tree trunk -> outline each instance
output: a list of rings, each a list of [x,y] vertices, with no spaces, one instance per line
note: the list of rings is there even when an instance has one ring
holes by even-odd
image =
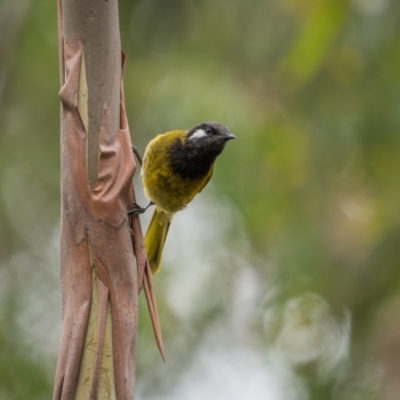
[[[126,119],[122,85],[122,69],[117,0],[96,1],[58,0],[61,90],[59,94],[61,101],[61,189],[62,196],[61,237],[61,277],[63,301],[63,328],[56,373],[53,399],[133,399],[135,370],[139,283],[134,253],[135,248],[140,277],[142,276],[146,261],[139,222],[135,216],[131,227],[127,214],[127,208],[134,199],[132,180],[136,166],[132,155],[129,131]]]

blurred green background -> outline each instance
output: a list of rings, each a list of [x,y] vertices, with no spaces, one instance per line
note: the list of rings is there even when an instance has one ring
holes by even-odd
[[[400,391],[400,184],[400,3],[393,0],[187,0],[169,1],[120,1],[121,37],[128,58],[125,79],[126,104],[132,139],[142,153],[152,136],[171,129],[186,129],[203,120],[223,121],[237,137],[218,160],[212,183],[187,209],[175,217],[167,242],[162,271],[154,278],[168,362],[163,364],[156,349],[144,301],[142,297],[138,351],[137,399],[225,400],[230,399],[398,400]],[[51,395],[61,324],[61,301],[59,278],[59,85],[56,1],[0,0],[0,399],[48,399]],[[139,181],[135,189],[142,195]]]

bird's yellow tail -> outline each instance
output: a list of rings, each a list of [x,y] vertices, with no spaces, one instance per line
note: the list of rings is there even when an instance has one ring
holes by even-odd
[[[155,208],[154,212],[152,216],[151,220],[144,239],[149,262],[152,274],[155,274],[160,268],[161,259],[164,246],[167,235],[171,221],[171,216]]]

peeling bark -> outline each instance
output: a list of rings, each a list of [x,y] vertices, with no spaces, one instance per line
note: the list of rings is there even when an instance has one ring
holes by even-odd
[[[61,274],[63,301],[63,328],[56,373],[53,399],[78,399],[85,398],[134,399],[135,364],[139,291],[135,258],[133,247],[138,248],[142,242],[141,229],[132,237],[131,223],[127,216],[127,207],[134,199],[132,180],[136,168],[131,149],[131,143],[125,112],[122,84],[122,68],[116,0],[101,3],[96,1],[80,2],[59,0],[59,15],[61,83],[61,177],[62,181]],[[138,255],[141,260],[146,259],[144,247]],[[134,217],[136,226],[140,221]]]
[[[72,0],[58,0],[58,12],[61,88],[59,95],[61,102],[61,190],[62,197],[61,238],[61,277],[63,301],[63,328],[56,373],[53,400],[86,399],[107,399],[130,400],[134,398],[134,393],[139,291],[143,286],[158,348],[164,360],[162,338],[150,273],[139,217],[126,215],[128,207],[136,202],[132,181],[136,166],[133,156],[126,114],[122,80],[125,58],[120,48],[117,0],[79,2]]]

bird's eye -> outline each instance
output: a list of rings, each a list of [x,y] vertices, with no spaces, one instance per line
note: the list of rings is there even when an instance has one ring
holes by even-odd
[[[212,129],[211,128],[207,128],[206,131],[207,134],[212,134]]]

